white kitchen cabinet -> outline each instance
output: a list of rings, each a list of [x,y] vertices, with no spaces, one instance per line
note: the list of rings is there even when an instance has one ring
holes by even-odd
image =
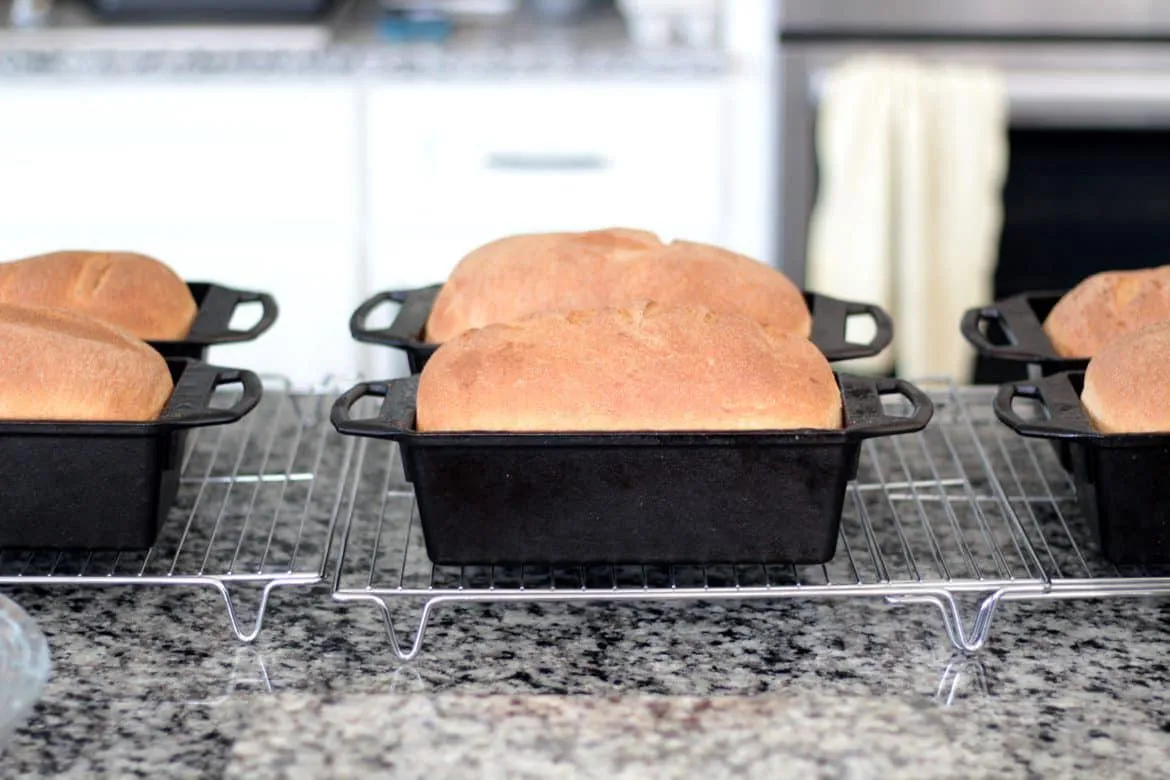
[[[368,95],[371,212],[379,218],[414,225],[486,225],[526,223],[553,226],[570,222],[589,225],[718,219],[720,178],[720,89],[706,86],[593,86],[577,84],[570,87],[520,85],[488,88],[374,89]]]
[[[110,86],[8,87],[0,90],[0,221],[26,225],[201,225],[209,228],[296,225],[354,225],[359,190],[357,180],[355,89],[303,85],[137,84],[119,81]]]
[[[315,383],[328,373],[351,376],[358,372],[358,351],[345,329],[348,316],[360,298],[360,196],[357,91],[339,86],[180,84],[145,85],[121,82],[111,86],[0,87],[0,259],[65,248],[130,249],[158,256],[191,281],[208,281],[273,293],[282,311],[274,328],[255,343],[214,348],[210,359],[263,371],[286,374],[299,384]]]
[[[592,84],[555,85],[530,83],[482,88],[459,85],[417,87],[398,85],[370,89],[366,99],[370,282],[376,287],[411,279],[441,280],[464,252],[485,241],[516,232],[595,228],[618,225],[647,228],[665,236],[719,242],[722,237],[722,91],[717,83],[628,85]]]

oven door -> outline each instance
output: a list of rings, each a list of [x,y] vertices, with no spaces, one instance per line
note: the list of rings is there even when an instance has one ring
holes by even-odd
[[[945,43],[881,43],[796,41],[783,45],[780,60],[781,75],[780,268],[803,285],[809,221],[816,193],[815,127],[818,95],[828,69],[849,56],[877,52],[899,53],[928,60],[977,63],[997,68],[1004,76],[1010,107],[1009,168],[1004,197],[1004,224],[996,282],[996,295],[1008,294],[1020,287],[1063,287],[1096,270],[1170,263],[1170,48],[1140,43]]]

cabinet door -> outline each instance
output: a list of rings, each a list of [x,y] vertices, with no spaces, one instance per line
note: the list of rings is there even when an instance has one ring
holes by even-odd
[[[349,89],[303,85],[170,85],[5,86],[0,93],[0,223],[53,228],[62,225],[195,226],[210,229],[353,224],[359,190],[356,184],[356,93]]]

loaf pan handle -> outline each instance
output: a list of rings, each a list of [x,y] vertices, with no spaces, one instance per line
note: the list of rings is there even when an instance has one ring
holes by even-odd
[[[225,424],[237,421],[254,409],[263,396],[263,385],[259,377],[251,371],[213,366],[194,361],[189,361],[175,386],[160,421],[174,428],[189,428]],[[242,384],[242,395],[230,408],[220,409],[211,407],[210,403],[217,388],[232,384]]]
[[[1084,371],[1059,373],[1043,379],[1006,383],[1000,387],[994,400],[993,406],[996,416],[1005,424],[1020,435],[1039,438],[1074,439],[1099,438],[1100,434],[1093,427],[1081,404],[1077,385],[1083,383]],[[1025,420],[1013,409],[1013,403],[1018,397],[1038,402],[1047,414],[1045,419]]]
[[[992,343],[980,326],[985,322],[994,322],[999,323],[1003,320],[1001,314],[996,306],[975,307],[966,311],[961,320],[960,329],[963,336],[980,354],[995,357],[1004,346]]]
[[[251,291],[234,291],[238,295],[237,304],[259,302],[262,308],[262,315],[256,324],[245,330],[227,330],[223,343],[249,341],[255,339],[270,329],[277,319],[279,312],[277,304],[273,296],[267,293]]]
[[[811,339],[829,361],[834,361],[868,357],[876,355],[889,346],[893,339],[894,331],[893,320],[885,310],[874,304],[839,300],[828,296],[806,292],[806,300],[812,314],[813,321]],[[848,317],[858,315],[868,316],[875,324],[875,334],[867,344],[860,344],[848,341],[846,335]]]
[[[1085,360],[1064,358],[1055,351],[1043,328],[1043,323],[1034,310],[1033,305],[1040,304],[1050,309],[1061,296],[1061,292],[1046,292],[1014,296],[988,306],[972,308],[965,312],[960,323],[960,330],[965,339],[983,356],[994,359],[1038,364],[1059,365],[1065,368],[1083,368]],[[989,339],[981,326],[985,324],[996,324],[1013,338],[1013,344],[995,344]]]
[[[899,378],[867,378],[844,375],[839,375],[846,416],[846,433],[850,438],[859,439],[916,432],[926,427],[933,415],[933,404],[926,393],[911,383]],[[911,408],[909,415],[891,415],[884,407],[880,398],[887,395],[899,395],[910,402]]]
[[[341,434],[393,439],[397,440],[414,433],[415,402],[418,385],[418,375],[405,378],[385,381],[359,383],[343,394],[334,404],[331,411],[331,422]],[[382,397],[383,401],[377,417],[354,420],[351,416],[352,407],[364,397]]]
[[[350,331],[353,338],[362,342],[409,348],[425,348],[434,349],[435,345],[427,343],[424,339],[425,327],[435,298],[441,286],[435,285],[430,287],[408,290],[396,290],[380,292],[363,302],[354,312],[350,320]],[[369,316],[381,306],[388,303],[400,304],[400,308],[394,320],[389,327],[382,329],[371,329],[368,324]]]
[[[267,293],[234,289],[215,284],[208,284],[196,318],[186,340],[206,344],[222,344],[252,341],[269,330],[278,318],[279,310],[274,297]],[[243,330],[235,330],[230,327],[232,317],[239,304],[260,303],[262,310],[260,319],[250,328]]]

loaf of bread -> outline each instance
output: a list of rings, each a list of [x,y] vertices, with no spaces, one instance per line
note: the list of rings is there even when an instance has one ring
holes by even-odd
[[[168,365],[156,350],[123,329],[70,310],[0,304],[0,341],[3,345],[3,356],[0,360],[0,420],[145,421],[156,419],[168,401],[173,387]]]
[[[1170,266],[1140,270],[1104,272],[1088,277],[1062,297],[1045,320],[1044,329],[1058,354],[1070,358],[1091,358],[1107,343],[1121,335],[1150,324],[1170,319]]]
[[[1083,407],[1097,429],[1104,433],[1137,433],[1170,432],[1170,322],[1162,322],[1127,333],[1108,343],[1091,359],[1086,370],[1081,398]]]
[[[437,296],[426,326],[426,338],[433,343],[445,343],[466,330],[511,321],[538,311],[592,309],[626,305],[642,300],[652,300],[664,305],[683,304],[701,305],[719,314],[742,314],[780,331],[807,337],[811,331],[811,317],[800,290],[783,274],[753,259],[711,245],[682,241],[665,244],[651,232],[614,228],[587,232],[520,235],[501,239],[476,249],[460,261]]]
[[[832,429],[842,427],[842,399],[832,370],[822,353],[805,338],[772,330],[742,315],[720,315],[700,307],[643,303],[628,307],[583,311],[538,313],[512,322],[470,331],[439,347],[422,371],[417,396],[417,428],[423,431],[618,431]]]
[[[60,251],[0,264],[0,303],[33,306],[51,306],[80,312],[118,325],[143,340],[181,340],[187,336],[196,314],[196,304],[186,283],[168,265],[144,255],[127,252]]]

